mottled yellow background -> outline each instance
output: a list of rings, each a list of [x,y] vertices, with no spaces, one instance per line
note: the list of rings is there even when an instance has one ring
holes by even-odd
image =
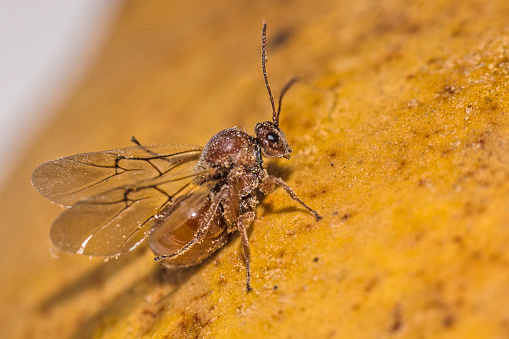
[[[359,1],[220,1],[197,2],[127,1],[104,51],[75,93],[56,112],[49,127],[27,153],[19,156],[19,167],[0,196],[0,270],[0,338],[108,337],[202,338],[509,338],[509,92],[509,2],[505,0]],[[262,200],[250,232],[254,292],[246,293],[244,260],[238,236],[209,260],[197,267],[172,271],[162,269],[151,260],[152,254],[142,250],[109,262],[51,251],[48,228],[61,209],[40,196],[30,185],[30,172],[40,163],[65,155],[129,146],[132,134],[145,144],[176,143],[203,144],[219,130],[236,125],[251,132],[255,123],[270,118],[270,108],[260,69],[260,37],[263,18],[268,24],[268,74],[275,93],[293,76],[307,80],[287,93],[280,123],[295,151],[291,159],[269,163],[269,170],[285,179],[301,197],[325,217],[318,222],[280,189]]]

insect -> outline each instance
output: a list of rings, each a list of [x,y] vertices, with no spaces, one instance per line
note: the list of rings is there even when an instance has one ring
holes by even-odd
[[[145,146],[133,138],[134,146],[116,150],[79,154],[44,163],[35,169],[32,176],[32,185],[44,196],[56,203],[68,208],[54,220],[50,233],[53,244],[60,250],[71,253],[95,256],[114,257],[130,252],[147,239],[157,261],[172,265],[183,266],[198,264],[226,243],[231,232],[239,231],[245,257],[247,291],[251,290],[250,281],[250,249],[246,229],[254,221],[257,203],[256,189],[267,195],[280,185],[291,197],[320,220],[320,215],[302,201],[282,179],[269,174],[264,166],[262,157],[289,158],[292,151],[278,123],[283,95],[297,79],[292,79],[281,91],[277,111],[268,81],[266,69],[266,25],[264,22],[262,33],[262,69],[273,112],[272,121],[257,123],[254,137],[236,127],[225,129],[214,135],[204,147],[184,145],[167,145]]]

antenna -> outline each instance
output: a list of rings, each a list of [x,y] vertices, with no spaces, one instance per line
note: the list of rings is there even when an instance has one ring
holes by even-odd
[[[284,95],[293,84],[300,80],[298,77],[294,77],[284,86],[281,92],[278,104],[278,109],[276,118],[279,123],[279,115],[281,111],[282,104],[282,100]]]
[[[268,80],[266,69],[266,24],[267,23],[263,22],[262,39],[262,69],[265,83],[267,90],[268,91],[271,103],[273,112],[273,122],[278,128],[279,122],[279,112],[276,112],[275,107],[273,96],[269,85]]]

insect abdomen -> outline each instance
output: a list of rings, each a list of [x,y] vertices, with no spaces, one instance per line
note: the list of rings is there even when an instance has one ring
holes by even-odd
[[[187,199],[183,199],[165,207],[158,218],[161,222],[156,222],[153,227],[150,234],[150,247],[156,256],[175,254],[194,238],[211,204],[209,199],[200,206],[186,206]],[[226,230],[226,225],[220,213],[215,213],[207,233],[201,241],[196,243],[186,251],[181,254],[166,260],[163,262],[175,265],[191,265],[199,263],[223,246],[228,239],[228,234]]]

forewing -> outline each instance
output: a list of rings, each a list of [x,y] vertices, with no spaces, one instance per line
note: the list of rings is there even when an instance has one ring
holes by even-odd
[[[87,199],[78,202],[61,214],[52,225],[50,236],[54,245],[61,250],[67,252],[87,255],[110,256],[116,256],[132,250],[138,246],[148,235],[157,215],[167,205],[178,199],[182,195],[188,195],[201,187],[195,181],[196,171],[190,171],[188,176],[183,171],[181,176],[167,175],[167,181],[162,180],[163,176],[141,182],[136,185],[115,188]]]
[[[157,146],[136,146],[115,150],[80,154],[47,162],[36,168],[32,175],[32,184],[42,195],[59,204],[66,206],[70,206],[80,201],[118,187],[126,187],[144,181],[156,178],[167,177],[161,181],[168,180],[169,176],[178,175],[183,171],[187,170],[185,163],[194,165],[199,158],[202,148],[197,146],[183,145],[159,145]]]

